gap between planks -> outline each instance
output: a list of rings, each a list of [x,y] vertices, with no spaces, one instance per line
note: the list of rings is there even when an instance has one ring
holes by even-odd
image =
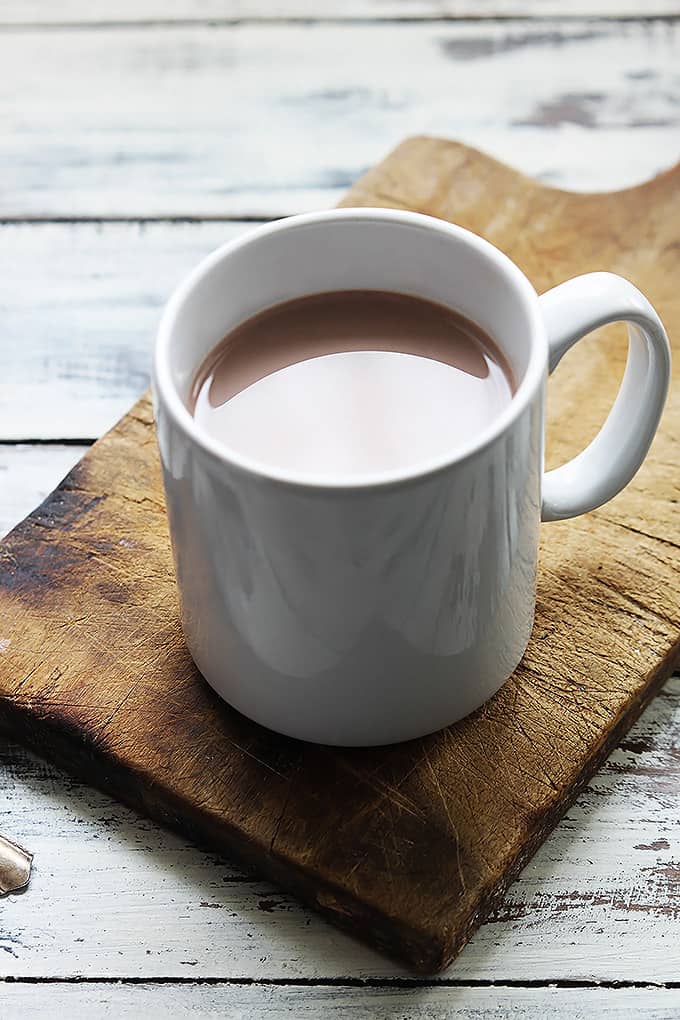
[[[144,976],[116,978],[82,975],[70,977],[10,976],[0,977],[0,984],[51,985],[176,985],[258,987],[287,987],[394,989],[440,988],[545,989],[550,988],[573,989],[680,989],[680,980],[662,982],[617,980],[599,981],[560,979],[507,979],[497,980],[439,978],[435,976],[419,978],[353,978],[349,977],[331,978],[242,978],[161,976],[151,977]]]
[[[0,447],[43,446],[89,447],[96,442],[96,438],[86,437],[64,437],[60,438],[56,437],[21,437],[23,438],[9,439],[0,438]]]
[[[321,25],[373,26],[427,24],[503,24],[511,22],[518,24],[563,23],[567,24],[584,20],[614,24],[628,24],[674,23],[680,21],[680,13],[667,12],[638,13],[611,15],[594,13],[588,14],[582,11],[534,15],[524,14],[459,14],[403,15],[393,14],[385,17],[335,14],[320,17],[316,15],[220,17],[132,20],[37,22],[0,22],[0,33],[77,31],[156,30],[192,28],[233,28],[253,26],[282,27]]]
[[[153,28],[167,25],[269,23],[350,22],[481,21],[571,19],[585,16],[613,20],[653,20],[678,16],[677,6],[673,0],[575,0],[566,9],[561,0],[326,0],[322,6],[312,0],[232,0],[225,12],[225,0],[202,0],[199,10],[194,0],[104,0],[93,6],[84,0],[64,0],[52,10],[41,0],[5,0],[0,18],[0,25],[34,28],[135,25]]]
[[[193,225],[205,223],[215,223],[236,224],[240,223],[257,225],[269,222],[273,219],[284,218],[293,214],[289,212],[281,212],[265,216],[260,214],[219,215],[215,214],[196,214],[133,216],[120,215],[90,216],[67,215],[61,216],[20,215],[15,217],[8,215],[0,217],[0,226],[19,226],[34,227],[59,225],[68,226],[90,225],[103,226],[111,224],[129,225],[143,227],[147,225]]]

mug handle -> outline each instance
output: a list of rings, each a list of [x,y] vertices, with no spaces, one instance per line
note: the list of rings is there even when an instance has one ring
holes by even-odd
[[[608,501],[630,482],[645,458],[659,423],[669,386],[671,355],[667,334],[655,310],[641,292],[625,279],[610,273],[598,272],[573,278],[540,296],[539,302],[546,325],[549,349],[549,373],[554,370],[565,353],[579,340],[596,328],[617,321],[628,322],[629,347],[626,369],[616,400],[602,428],[586,449],[565,464],[543,475],[542,521],[554,521],[570,518],[594,509]]]

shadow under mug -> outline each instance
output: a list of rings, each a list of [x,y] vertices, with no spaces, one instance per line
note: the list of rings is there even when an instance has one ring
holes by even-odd
[[[422,736],[461,719],[493,695],[517,666],[527,646],[533,622],[539,524],[581,514],[601,505],[626,485],[641,464],[657,428],[669,384],[670,350],[663,326],[647,299],[626,280],[604,272],[578,277],[539,297],[520,269],[492,245],[460,227],[415,213],[381,209],[343,209],[292,217],[262,227],[209,255],[181,284],[164,311],[155,349],[153,387],[159,441],[185,639],[199,670],[217,693],[243,714],[276,731],[305,740],[336,745],[378,745]],[[513,400],[466,449],[404,471],[392,471],[359,480],[293,475],[253,462],[199,430],[185,404],[194,376],[205,355],[236,325],[266,307],[307,294],[344,289],[378,289],[417,295],[453,308],[488,332],[506,355],[518,384]],[[547,377],[570,347],[591,329],[619,319],[629,323],[629,358],[618,397],[600,433],[583,452],[559,469],[543,473],[544,406]]]

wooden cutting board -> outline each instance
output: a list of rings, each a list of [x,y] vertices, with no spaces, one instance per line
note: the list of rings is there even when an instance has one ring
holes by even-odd
[[[677,500],[680,397],[675,387],[651,455],[632,485],[604,509],[574,521],[543,525],[536,626],[522,665],[495,698],[475,715],[430,738],[386,749],[345,751],[307,745],[266,732],[220,702],[196,671],[182,642],[150,403],[146,397],[88,453],[51,496],[0,544],[0,722],[14,735],[146,813],[249,863],[317,907],[338,924],[423,972],[437,971],[452,960],[674,667],[679,645],[680,603]],[[641,187],[611,195],[580,195],[551,190],[464,146],[435,139],[410,139],[356,185],[343,204],[404,207],[450,219],[490,239],[514,258],[540,291],[576,273],[605,268],[627,276],[651,297],[673,338],[680,335],[680,166]],[[550,467],[582,448],[607,413],[625,361],[625,333],[615,326],[579,344],[550,380],[548,456]]]

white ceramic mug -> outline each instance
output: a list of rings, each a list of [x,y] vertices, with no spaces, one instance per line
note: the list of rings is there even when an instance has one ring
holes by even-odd
[[[603,272],[576,278],[539,297],[521,271],[494,246],[462,228],[418,214],[382,209],[343,209],[295,217],[263,226],[205,258],[173,295],[162,318],[153,362],[156,417],[185,638],[196,664],[213,689],[240,712],[273,730],[306,740],[337,745],[376,745],[422,736],[458,720],[485,702],[513,672],[527,647],[533,621],[539,521],[571,517],[599,506],[626,485],[642,462],[658,425],[669,382],[670,350],[662,324],[646,298],[624,279]],[[319,480],[267,468],[220,444],[197,426],[185,404],[192,380],[205,355],[226,333],[249,316],[286,299],[317,292],[367,287],[418,295],[454,308],[486,330],[504,351],[519,385],[510,404],[464,451],[402,471],[388,471],[358,482],[341,477]],[[555,471],[543,472],[544,406],[547,376],[574,342],[592,329],[616,319],[629,322],[629,359],[620,392],[603,429],[583,453]]]

